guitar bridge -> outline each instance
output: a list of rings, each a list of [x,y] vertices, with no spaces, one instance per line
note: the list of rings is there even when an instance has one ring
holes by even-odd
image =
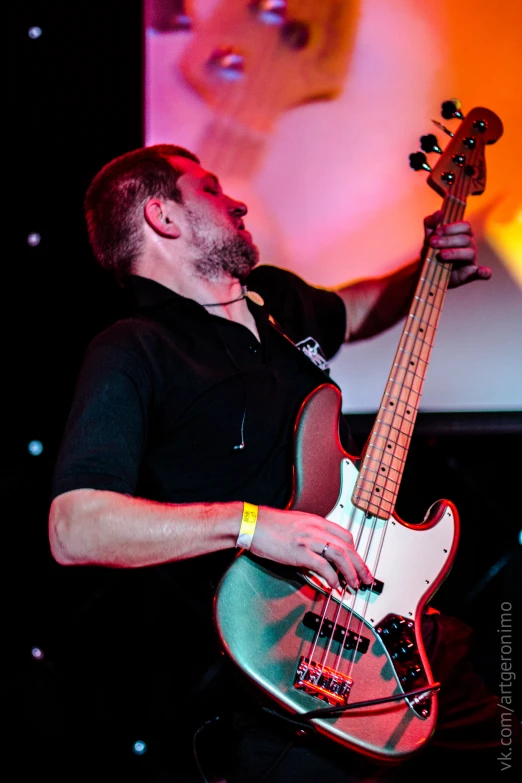
[[[335,670],[317,663],[314,661],[310,662],[308,658],[302,656],[297,669],[294,681],[294,687],[323,700],[333,706],[346,705],[353,682],[352,678]]]

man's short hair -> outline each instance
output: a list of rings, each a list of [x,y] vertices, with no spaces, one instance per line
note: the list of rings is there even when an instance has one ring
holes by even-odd
[[[183,172],[172,165],[167,158],[179,155],[199,163],[197,156],[184,148],[168,144],[161,144],[142,148],[124,154],[107,163],[93,179],[86,193],[84,204],[89,240],[96,259],[103,268],[112,272],[121,285],[131,271],[134,263],[140,254],[144,239],[140,228],[143,206],[149,198],[170,199],[182,204],[182,197],[176,181]]]

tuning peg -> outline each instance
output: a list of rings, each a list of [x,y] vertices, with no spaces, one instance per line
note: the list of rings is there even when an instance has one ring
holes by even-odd
[[[287,13],[287,0],[252,0],[250,3],[250,8],[258,17],[263,23],[268,24],[279,25],[283,24],[286,19]]]
[[[434,152],[441,154],[442,150],[439,145],[437,138],[434,134],[428,134],[420,137],[421,149],[425,152],[429,153]]]
[[[409,157],[410,166],[413,170],[418,171],[422,169],[429,171],[431,171],[431,167],[429,165],[427,161],[426,155],[422,152],[411,153]]]
[[[207,64],[224,79],[229,80],[236,80],[242,78],[244,71],[244,58],[242,54],[230,47],[226,48],[217,48],[212,54]]]
[[[454,99],[443,102],[441,106],[441,114],[443,118],[448,120],[455,118],[462,119],[465,117],[460,110],[461,106],[460,102]]]
[[[432,120],[433,123],[440,129],[445,133],[451,137],[453,137],[454,133],[445,127],[443,124],[436,120]]]

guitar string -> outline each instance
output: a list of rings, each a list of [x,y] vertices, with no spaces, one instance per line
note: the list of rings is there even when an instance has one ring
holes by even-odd
[[[449,194],[444,204],[443,215],[443,222],[452,222],[462,218],[464,211],[466,197],[471,185],[469,177],[462,176],[462,171],[456,183],[457,196],[453,193]],[[441,279],[444,283],[443,292],[443,297],[445,296],[451,272],[451,267],[440,262],[435,265],[435,274],[432,275],[434,284],[440,288]],[[423,299],[426,304],[422,306],[423,312],[421,318],[425,316],[426,310],[430,307],[427,297],[424,295]],[[363,620],[365,619],[369,601],[370,593],[369,593],[364,607]],[[408,397],[411,397],[412,391],[418,399],[417,392],[410,386]],[[382,546],[379,549],[376,566],[374,570],[374,575],[376,572]],[[431,283],[427,286],[425,281],[422,286],[425,290],[430,288]],[[435,257],[428,259],[429,263],[435,263]],[[350,675],[353,669],[354,659],[352,659],[350,670]],[[382,543],[386,530],[385,530],[380,542]],[[437,324],[440,317],[440,311],[437,317]],[[407,406],[411,399],[407,399],[406,404]],[[392,422],[397,418],[394,415]],[[475,158],[472,153],[471,159]],[[433,346],[432,344],[430,348],[430,353]],[[410,435],[412,430],[410,426]]]
[[[342,607],[345,589],[338,603],[328,644],[325,650],[320,664],[321,670],[318,674],[319,678],[325,668],[333,639],[336,623]],[[344,627],[344,638],[346,639],[350,631],[353,631],[352,625],[354,617],[355,605],[360,590],[356,590],[351,596],[351,607],[344,606],[348,613],[348,623]],[[367,539],[366,550],[362,558],[366,561],[375,534],[375,530],[379,517],[378,513],[372,515],[373,522]],[[366,523],[370,517],[365,513],[354,541],[355,550],[359,551],[362,535],[367,530]],[[349,676],[355,662],[355,657],[361,642],[360,630],[363,626],[363,622],[358,619],[357,641],[350,666]],[[387,527],[387,520],[380,540],[376,557],[376,564],[373,570],[375,577]],[[343,654],[343,645],[341,644],[333,666],[338,671]],[[371,586],[369,586],[367,595],[364,605],[363,620],[365,619],[371,595]],[[325,615],[328,607],[325,606],[318,631],[320,633],[325,619]],[[354,509],[352,513],[352,519],[347,528],[351,533],[353,526],[353,514],[357,513],[358,509]],[[379,510],[383,510],[381,505],[385,498],[379,498]],[[370,502],[374,502],[375,497]]]
[[[357,653],[362,640],[361,630],[364,626],[370,602],[372,584],[368,588],[367,596],[363,602],[363,609],[360,620],[358,618],[357,641],[348,667],[347,676],[352,677]],[[361,555],[367,563],[370,550],[375,537],[378,520],[382,519],[383,507],[385,499],[382,495],[377,499],[378,512],[371,514],[372,524],[366,542],[365,550]],[[377,551],[372,569],[375,578],[377,578],[377,573],[386,534],[389,527],[389,519],[384,516],[384,525],[377,546]],[[356,548],[358,552],[363,532],[366,532],[370,515],[365,511],[358,531]],[[350,608],[347,629],[348,634],[354,620],[355,600]],[[341,663],[343,651],[341,647],[335,662],[334,667],[338,669]],[[395,411],[392,419],[391,430],[399,415]],[[375,493],[373,493],[369,502],[374,504],[376,499]],[[387,384],[388,388],[393,388],[394,383],[392,379],[391,384]],[[392,452],[392,461],[396,454]],[[382,456],[379,464],[382,465]],[[375,481],[374,489],[378,482]],[[401,428],[395,428],[400,432]],[[356,596],[360,596],[358,590]],[[376,471],[376,476],[380,475]]]
[[[345,591],[338,602],[336,613],[332,621],[332,633],[329,637],[329,641],[324,651],[321,662],[321,671],[317,673],[319,678],[326,665],[331,648],[336,625]],[[351,606],[346,608],[349,615],[344,638],[347,638],[347,632],[351,630],[355,606],[355,600],[358,596],[358,590],[351,597]],[[365,553],[362,558],[367,560],[368,554],[375,532],[375,528],[377,523],[378,515],[372,515],[373,523],[369,534]],[[359,551],[362,534],[366,529],[366,522],[370,517],[364,513],[363,519],[354,542],[355,549]],[[317,636],[310,655],[312,655],[315,649],[317,639],[322,629],[326,616],[332,593],[331,591],[325,605],[319,628],[317,630]],[[333,665],[334,669],[338,670],[340,665],[343,653],[343,645],[341,645],[339,652]],[[386,529],[382,535],[376,558],[378,563]],[[363,616],[365,616],[369,602],[370,593],[369,591],[365,604],[365,610]],[[354,658],[360,643],[360,634],[354,653]],[[353,527],[353,517],[347,529],[351,531]],[[354,509],[352,514],[356,514],[357,510]],[[380,503],[384,502],[380,498]],[[351,666],[353,669],[353,659]]]
[[[420,307],[417,299],[417,306],[412,307],[412,314],[420,315],[420,322],[430,322],[430,316],[426,317],[426,312],[430,309],[433,313],[433,307],[429,302],[426,292],[433,285],[440,287],[441,279],[448,275],[446,269],[439,264],[431,267],[431,276],[426,275],[426,279],[420,282],[419,292],[420,296]],[[378,505],[379,511],[377,515],[373,515],[374,521],[366,545],[366,551],[362,553],[363,559],[367,560],[369,555],[374,536],[377,519],[383,511],[383,506],[385,502],[385,498],[381,495]],[[381,556],[385,536],[389,526],[389,520],[387,518],[381,535],[376,556],[373,571],[375,578],[377,572],[378,566]],[[389,430],[395,429],[400,434],[403,430],[402,424],[397,425],[397,418],[404,422],[404,415],[399,413],[396,409],[393,414]],[[404,402],[404,406],[406,411],[411,402],[411,396],[414,395],[417,403],[419,398],[416,390],[414,390],[412,380],[412,385],[403,387],[407,392],[407,398]],[[363,620],[366,619],[371,593],[371,588],[367,595],[362,616]],[[389,392],[392,392],[397,383],[392,374],[387,385]],[[421,273],[425,271],[429,271],[429,265],[433,263],[428,254],[425,264]],[[398,440],[396,438],[392,455],[391,465],[393,460],[397,455]],[[382,465],[385,452],[382,452],[380,461],[375,469],[376,475],[379,476],[378,469]],[[404,335],[400,343],[406,346],[409,339],[408,335]],[[349,675],[353,671],[354,661],[353,656],[350,666]],[[408,436],[411,437],[413,421],[409,426]],[[365,512],[365,520],[361,526],[361,532],[369,515]],[[403,401],[402,398],[401,389],[398,396],[399,400]],[[449,222],[448,215],[445,215],[443,219]],[[370,502],[375,503],[375,493]],[[418,339],[418,333],[414,340]],[[356,646],[356,650],[359,645],[359,641]],[[444,211],[447,211],[446,206],[446,202]],[[378,483],[376,480],[374,486]]]
[[[463,177],[461,172],[456,184],[457,194],[460,190],[464,191],[458,195],[449,194],[444,203],[443,210],[443,222],[452,222],[456,220],[461,219],[464,212],[466,185],[469,192],[470,180],[467,176]],[[425,290],[430,288],[433,283],[438,289],[442,279],[443,283],[443,301],[447,290],[447,286],[451,272],[451,267],[440,262],[435,263],[435,250],[433,254],[433,259],[426,258],[428,270],[430,270],[428,264],[434,264],[432,271],[433,280],[430,280],[427,286],[428,279],[424,281],[420,288]],[[329,643],[327,647],[327,653],[329,654],[338,617],[342,607],[348,611],[349,615],[348,625],[344,629],[345,633],[343,639],[348,634],[353,618],[355,600],[359,592],[357,589],[352,597],[352,606],[349,608],[344,605],[345,587],[339,601],[333,622],[332,632]],[[367,559],[370,550],[373,537],[375,533],[375,527],[378,519],[377,515],[373,515],[374,520],[371,531],[368,537],[365,553],[363,559]],[[420,322],[425,322],[425,317],[426,311],[429,307],[433,311],[434,305],[430,305],[425,294],[421,300],[422,313],[419,319]],[[386,520],[385,528],[382,535],[378,548],[375,567],[373,570],[375,577],[382,549],[384,538],[389,520]],[[416,406],[419,399],[418,392],[414,389],[412,385],[409,389],[405,407],[407,409],[411,402],[412,393],[416,398]],[[343,653],[343,645],[341,644],[340,649],[333,666],[335,670],[339,669],[340,664]],[[364,603],[363,621],[365,619],[371,595],[371,589],[369,586],[368,594]],[[358,639],[350,665],[350,671],[352,671],[355,661],[355,656],[361,640],[360,634],[358,634]],[[395,411],[391,421],[390,430],[398,417],[404,420],[404,416]],[[360,540],[367,516],[365,512],[363,521],[359,528],[358,539],[360,545]],[[330,600],[333,591],[330,591],[326,604],[320,628],[324,621],[326,613]],[[321,666],[323,671],[328,656],[327,654],[323,656]],[[412,421],[408,434],[410,440],[413,427],[414,421]],[[379,510],[382,510],[383,496],[379,500]],[[418,316],[419,313],[419,305],[413,309]],[[405,335],[404,343],[407,344],[410,335]],[[391,391],[397,382],[392,379]],[[365,624],[359,620],[359,629]],[[418,338],[418,334],[413,339],[414,344]],[[440,317],[440,311],[437,317],[437,324]],[[431,354],[433,343],[429,349]],[[402,402],[400,393],[398,399]],[[464,196],[464,198],[459,198],[459,195]],[[352,523],[347,528],[351,529]],[[397,430],[401,432],[401,426]],[[382,458],[379,464],[382,465]],[[429,363],[430,355],[427,360]],[[472,161],[474,156],[472,152]],[[426,376],[425,372],[423,380]],[[315,642],[313,649],[315,649]],[[356,548],[358,552],[357,544]]]
[[[451,222],[461,218],[464,211],[461,204],[454,198],[450,195],[444,200],[443,213],[443,222]],[[447,265],[439,262],[435,263],[435,250],[433,254],[433,259],[427,258],[428,264],[434,264],[432,271],[433,282],[439,288],[441,280],[444,280],[446,289],[449,278],[452,269]],[[375,577],[378,566],[385,534],[388,527],[389,519],[386,521],[384,530],[382,535],[373,573]],[[462,191],[465,191],[467,185],[469,190],[470,183],[468,178],[461,175],[457,181],[457,192],[459,189],[459,184],[462,184]],[[434,306],[429,305],[428,299],[424,295],[421,306],[422,312],[421,320],[423,320],[427,309]],[[368,594],[364,606],[364,611],[362,614],[363,623],[366,618],[369,602],[371,595],[371,590],[368,590]],[[361,640],[358,640],[349,668],[348,676],[350,676],[354,666],[355,660],[355,656]],[[367,559],[375,527],[375,521],[369,538],[365,554],[363,559]],[[340,653],[337,658],[336,665],[339,665],[342,654],[342,647]],[[379,510],[382,510],[382,504],[385,498],[379,498]],[[431,284],[427,286],[425,281],[421,288],[429,288]],[[396,412],[392,418],[392,422],[396,421],[397,415]],[[353,615],[353,607],[350,613],[350,623]],[[418,314],[419,306],[413,308]],[[413,389],[411,386],[409,390],[409,395],[411,395]],[[364,522],[360,529],[362,530]],[[413,393],[417,396],[417,392]]]
[[[316,681],[319,679],[325,668],[331,648],[337,620],[342,606],[346,588],[338,601],[336,613],[332,621],[332,633],[323,654],[320,664],[320,669],[317,674]],[[350,607],[343,606],[348,612],[348,623],[344,627],[344,639],[346,639],[352,627],[355,605],[359,593],[357,589],[351,596],[351,603]],[[334,591],[330,591],[313,644],[309,659],[309,663],[303,675],[308,671],[312,655],[314,651],[325,620],[330,601]],[[362,535],[367,530],[366,523],[370,517],[365,513],[354,541],[355,550],[359,551]],[[373,521],[368,538],[363,559],[367,560],[368,553],[374,536],[378,518],[380,518],[378,514],[372,514]],[[387,521],[379,543],[375,567],[372,571],[376,577],[376,571],[387,527]],[[341,643],[333,668],[338,670],[343,653],[343,646]],[[361,641],[361,635],[357,633],[358,638],[350,666],[350,672],[353,668],[356,654]],[[371,587],[370,585],[364,605],[363,621],[366,615],[371,595]],[[353,526],[353,517],[347,528],[351,533]],[[379,499],[379,511],[381,511],[384,498]],[[364,625],[358,619],[359,629]],[[395,411],[392,422],[397,418]],[[369,502],[376,502],[373,496]],[[354,509],[352,514],[356,514],[358,510]]]

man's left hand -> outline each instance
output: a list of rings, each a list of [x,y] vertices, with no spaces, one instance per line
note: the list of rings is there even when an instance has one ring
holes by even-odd
[[[477,265],[477,250],[472,229],[469,223],[464,221],[445,224],[441,224],[442,212],[438,211],[424,219],[425,247],[429,246],[439,251],[440,260],[453,263],[452,271],[448,288],[455,288],[477,279],[486,280],[490,278],[492,273],[490,268]]]

